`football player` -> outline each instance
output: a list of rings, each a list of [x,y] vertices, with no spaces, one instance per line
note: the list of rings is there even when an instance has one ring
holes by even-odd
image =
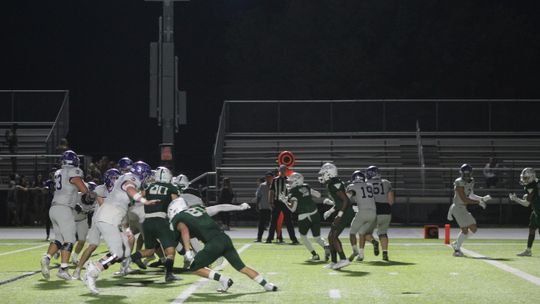
[[[350,227],[350,240],[353,251],[353,253],[349,258],[350,262],[357,256],[357,261],[363,261],[364,257],[364,250],[366,238],[366,235],[371,235],[376,225],[377,219],[376,208],[373,190],[373,185],[365,180],[365,176],[359,169],[353,172],[351,180],[351,184],[347,186],[347,193],[350,197],[352,201],[356,202],[358,209]],[[359,242],[357,248],[357,234],[359,234]]]
[[[54,176],[55,190],[49,214],[53,225],[53,230],[55,233],[55,241],[50,243],[47,253],[41,258],[41,273],[45,279],[49,279],[50,275],[49,271],[49,267],[51,256],[60,250],[61,254],[61,264],[57,276],[60,278],[68,280],[73,279],[68,272],[69,260],[72,249],[76,239],[76,226],[73,211],[78,199],[78,192],[83,193],[83,200],[90,200],[94,197],[89,191],[83,180],[83,172],[79,167],[80,160],[76,153],[71,150],[66,150],[61,157],[62,168],[56,171]]]
[[[194,273],[202,277],[211,279],[219,282],[221,286],[217,291],[224,292],[233,285],[233,281],[228,276],[222,275],[207,267],[221,256],[224,256],[231,265],[238,271],[244,274],[258,283],[267,291],[277,291],[277,287],[273,284],[266,281],[261,274],[244,264],[235,248],[230,238],[213,219],[209,216],[204,207],[201,206],[189,207],[183,198],[178,198],[169,204],[168,214],[173,228],[180,232],[183,244],[186,249],[186,257],[192,261],[189,269]],[[191,250],[190,239],[193,235],[205,243],[205,247],[196,254]]]
[[[376,220],[377,232],[383,252],[382,260],[388,261],[388,246],[389,242],[388,235],[388,230],[391,220],[391,208],[395,201],[395,195],[390,181],[381,177],[378,167],[374,166],[367,167],[366,174],[367,182],[371,184],[372,186],[376,209],[377,218]],[[379,256],[379,242],[370,234],[366,236],[366,241],[370,241],[373,245],[374,251],[374,255]]]
[[[320,198],[321,194],[304,183],[304,179],[303,175],[297,172],[293,172],[287,179],[289,188],[289,192],[288,197],[283,201],[287,201],[286,205],[292,212],[296,212],[298,215],[298,227],[301,238],[305,246],[312,255],[310,261],[319,261],[320,257],[316,252],[307,236],[308,231],[311,230],[313,236],[318,244],[322,247],[325,252],[325,260],[328,261],[330,253],[330,250],[328,244],[320,235],[321,218],[316,205],[312,197]]]
[[[344,229],[350,225],[354,216],[352,205],[346,193],[345,185],[338,176],[338,171],[336,166],[331,163],[325,163],[322,166],[318,174],[320,183],[326,185],[329,195],[332,197],[335,207],[331,209],[333,214],[337,209],[338,212],[334,219],[328,237],[331,255],[331,263],[325,267],[333,269],[340,269],[349,265],[350,262],[345,255],[339,236]],[[337,261],[337,254],[340,258],[340,262]]]
[[[81,252],[85,244],[87,236],[89,230],[88,219],[88,214],[94,211],[95,207],[95,200],[88,201],[83,203],[82,199],[79,199],[80,200],[75,207],[74,214],[76,225],[76,235],[77,243],[75,247],[74,251],[71,256],[71,261],[74,265],[78,265],[79,261],[78,256]],[[94,182],[88,182],[87,186],[89,190],[94,192],[97,186]],[[79,192],[79,196],[82,198],[82,193]]]
[[[154,182],[148,185],[145,191],[145,198],[160,201],[154,205],[150,205],[144,206],[145,219],[142,225],[145,232],[145,236],[144,240],[146,249],[138,251],[131,255],[131,260],[139,266],[142,270],[147,268],[141,259],[144,257],[151,257],[155,252],[160,243],[163,248],[166,258],[164,264],[166,272],[165,281],[170,282],[178,279],[173,273],[174,257],[176,244],[174,232],[170,230],[167,218],[167,209],[170,202],[178,197],[178,189],[171,184],[172,174],[168,168],[164,167],[158,167],[154,174]]]
[[[535,232],[540,226],[540,204],[539,181],[533,168],[524,168],[520,175],[520,184],[524,187],[525,193],[522,200],[513,193],[509,194],[509,199],[525,207],[531,206],[531,214],[529,220],[529,232],[526,250],[516,255],[519,256],[532,256],[532,247],[535,237]]]
[[[99,245],[100,241],[101,235],[99,231],[96,226],[96,216],[93,216],[91,226],[88,232],[87,238],[88,242],[88,247],[84,251],[80,258],[79,262],[73,274],[73,279],[80,279],[81,268],[82,269],[89,258]],[[97,186],[95,190],[96,196],[96,203],[94,211],[94,215],[96,215],[101,205],[103,204],[104,200],[112,190],[115,182],[121,174],[119,170],[113,168],[106,171],[103,176],[104,184]]]
[[[472,205],[476,204],[485,209],[486,207],[486,201],[492,198],[488,195],[481,197],[474,194],[474,179],[472,176],[472,172],[473,168],[467,164],[463,164],[460,168],[460,177],[455,180],[454,185],[454,192],[453,203],[449,209],[448,214],[448,220],[452,221],[452,217],[455,219],[461,230],[456,241],[451,244],[454,250],[453,256],[458,257],[462,257],[461,247],[463,243],[469,236],[469,232],[476,233],[477,229],[476,221],[472,215],[467,209],[467,205]]]
[[[116,262],[120,262],[131,255],[127,242],[127,236],[119,230],[123,218],[126,216],[131,198],[137,203],[148,205],[153,205],[159,201],[153,200],[146,200],[139,191],[143,182],[152,174],[150,166],[144,162],[138,161],[132,165],[131,172],[120,176],[114,185],[112,190],[105,199],[103,204],[99,209],[96,215],[96,226],[103,237],[109,249],[109,253],[98,261],[90,261],[83,279],[89,290],[94,294],[100,293],[96,287],[96,281],[100,273]]]

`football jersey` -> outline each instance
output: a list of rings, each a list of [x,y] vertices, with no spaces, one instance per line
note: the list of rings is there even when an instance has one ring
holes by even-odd
[[[78,197],[76,205],[81,206],[79,207],[83,210],[79,212],[75,210],[73,210],[75,219],[75,221],[81,221],[87,219],[88,214],[94,211],[96,206],[97,206],[97,202],[94,201],[92,204],[88,204],[82,203],[82,198],[83,194],[80,192],[78,192]]]
[[[391,182],[385,179],[375,178],[373,179],[367,180],[367,182],[371,184],[373,189],[373,191],[374,199],[376,203],[388,203],[388,198],[387,194],[391,191],[393,191]]]
[[[342,191],[343,193],[347,192],[344,184],[338,177],[334,177],[327,182],[327,188],[328,192],[335,204],[335,210],[342,210],[343,205],[344,203],[341,199],[337,194],[337,192]],[[345,210],[344,213],[349,213],[354,214],[354,212],[352,208],[352,204],[348,204],[348,205]]]
[[[311,213],[318,209],[317,208],[315,203],[312,198],[311,193],[311,188],[306,184],[302,184],[304,185],[294,187],[294,188],[290,189],[289,194],[289,199],[294,197],[298,200],[296,212],[298,214],[302,214]]]
[[[193,238],[195,237],[205,243],[214,237],[220,235],[224,233],[220,226],[208,215],[204,207],[200,206],[196,206],[188,209],[184,211],[178,213],[170,220],[173,227],[177,227],[180,222],[184,223],[188,228],[190,232],[190,237]]]
[[[466,205],[460,198],[456,191],[457,187],[463,187],[464,191],[465,197],[469,197],[473,193],[474,185],[474,179],[472,179],[472,177],[470,182],[466,182],[465,180],[460,177],[455,180],[454,185],[454,192],[453,203],[457,205],[465,206]]]
[[[64,165],[61,169],[57,170],[54,175],[54,185],[55,189],[53,199],[52,201],[53,205],[64,205],[69,207],[74,208],[78,200],[78,190],[77,186],[71,183],[71,179],[78,177],[83,177],[83,172],[80,168],[69,165]]]
[[[108,196],[109,192],[109,191],[106,186],[107,185],[102,184],[97,186],[94,191],[98,197],[106,198]]]
[[[353,192],[354,195],[352,199],[357,205],[359,210],[371,210],[375,211],[376,208],[372,184],[364,182],[356,182],[347,186],[347,192]]]
[[[119,225],[126,214],[130,203],[130,198],[124,189],[125,183],[130,182],[134,184],[136,189],[140,189],[141,185],[139,178],[131,173],[126,173],[117,179],[112,189],[105,199],[103,205],[99,209],[97,221],[106,222],[115,225]]]
[[[530,195],[531,197],[531,207],[533,211],[536,215],[540,215],[540,197],[538,181],[534,181],[534,182],[527,184],[529,185],[524,186],[525,191],[529,197]]]
[[[174,194],[178,196],[179,192],[177,187],[170,183],[165,183],[158,182],[150,184],[145,190],[146,194],[146,199],[151,200],[159,200],[161,201],[153,205],[145,205],[144,208],[145,213],[164,212],[166,213],[169,205],[172,199],[170,196]]]

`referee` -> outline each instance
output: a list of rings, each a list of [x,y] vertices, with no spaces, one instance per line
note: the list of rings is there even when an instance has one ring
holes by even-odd
[[[266,243],[270,243],[273,241],[278,219],[281,212],[283,212],[284,220],[288,233],[293,245],[299,244],[299,243],[295,235],[294,226],[292,222],[292,212],[286,207],[285,202],[287,199],[287,178],[286,174],[287,168],[285,165],[280,165],[279,170],[279,175],[273,179],[272,185],[270,187],[268,198],[269,203],[272,210],[271,223]]]

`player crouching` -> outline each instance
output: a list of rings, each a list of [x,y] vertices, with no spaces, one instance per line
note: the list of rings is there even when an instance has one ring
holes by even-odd
[[[234,283],[229,277],[220,274],[207,267],[211,264],[218,258],[222,256],[238,271],[246,275],[262,286],[267,291],[277,291],[277,287],[273,284],[266,281],[258,272],[244,264],[234,246],[231,239],[207,213],[204,207],[200,206],[189,207],[183,198],[177,198],[169,204],[168,214],[172,227],[180,232],[183,245],[186,250],[186,258],[193,260],[189,269],[194,273],[202,277],[211,279],[219,282],[221,286],[217,291],[224,292]],[[190,240],[191,237],[196,237],[205,243],[204,248],[195,255],[191,249]]]

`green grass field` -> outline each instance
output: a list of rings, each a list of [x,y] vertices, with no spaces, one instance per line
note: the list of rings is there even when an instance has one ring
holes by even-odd
[[[3,303],[153,303],[171,303],[182,294],[189,294],[186,303],[333,303],[455,303],[537,303],[540,296],[540,286],[485,262],[493,260],[540,278],[540,256],[524,258],[514,255],[524,249],[524,241],[486,240],[469,240],[464,247],[489,258],[455,258],[451,256],[452,250],[436,240],[402,239],[391,241],[390,258],[392,262],[386,263],[373,256],[371,244],[366,247],[366,261],[356,262],[341,271],[324,270],[325,263],[305,262],[310,255],[303,246],[252,243],[247,240],[235,240],[236,249],[244,248],[241,255],[246,263],[264,274],[267,279],[279,286],[279,291],[274,293],[264,292],[260,286],[237,272],[228,264],[222,272],[232,277],[235,283],[226,294],[216,293],[217,282],[203,280],[193,275],[180,273],[183,280],[165,285],[161,269],[151,269],[120,278],[111,275],[118,269],[117,264],[103,274],[97,284],[101,292],[99,296],[91,295],[81,281],[64,281],[56,278],[54,269],[49,281],[44,280],[39,273],[31,275],[31,272],[39,270],[39,260],[48,244],[38,241],[0,240],[0,281],[4,282],[24,274],[29,276],[0,285],[0,295]],[[180,267],[183,258],[178,258],[175,267]],[[102,245],[97,252],[106,251]],[[350,247],[346,247],[346,253],[350,253]]]

